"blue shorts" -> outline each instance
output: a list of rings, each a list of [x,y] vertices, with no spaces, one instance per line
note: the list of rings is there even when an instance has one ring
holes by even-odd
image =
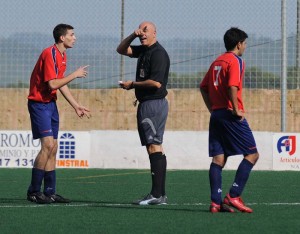
[[[217,155],[222,154],[226,157],[234,155],[242,155],[246,156],[252,154],[257,153],[256,143],[253,135],[248,123],[245,118],[242,122],[239,116],[233,115],[231,111],[224,109],[219,109],[221,110],[216,110],[211,113],[209,128],[209,156],[212,157]]]
[[[138,130],[142,146],[153,144],[156,145],[161,145],[163,142],[163,137],[165,129],[166,122],[168,114],[168,101],[164,98],[162,99],[150,100],[139,103],[137,114],[137,118]]]
[[[56,102],[54,101],[47,103],[37,102],[29,100],[28,101],[28,108],[30,115],[32,129],[33,139],[43,138],[44,137],[49,136],[53,136],[54,140],[58,138],[59,121],[59,117],[58,110],[56,104]]]

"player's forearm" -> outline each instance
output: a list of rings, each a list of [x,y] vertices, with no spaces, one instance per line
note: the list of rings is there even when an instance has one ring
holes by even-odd
[[[59,89],[62,94],[64,97],[73,108],[76,109],[79,105],[75,99],[74,98],[69,89],[67,85],[64,86]]]
[[[71,73],[71,74],[67,76],[62,79],[54,79],[49,81],[48,83],[50,88],[53,90],[59,89],[73,80],[76,79],[76,75],[73,73]]]
[[[238,110],[238,101],[237,94],[238,88],[234,86],[230,86],[232,87],[229,87],[228,91],[229,97],[229,99],[232,105],[234,113],[235,111],[235,114]]]
[[[136,37],[137,36],[133,33],[131,34],[127,37],[121,41],[121,42],[117,48],[117,52],[120,54],[125,55],[129,55],[129,49],[130,45],[132,42]]]

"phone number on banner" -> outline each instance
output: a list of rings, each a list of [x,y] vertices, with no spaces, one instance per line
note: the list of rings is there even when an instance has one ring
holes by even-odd
[[[34,161],[34,159],[20,158],[16,159],[6,158],[0,158],[0,167],[33,167]]]

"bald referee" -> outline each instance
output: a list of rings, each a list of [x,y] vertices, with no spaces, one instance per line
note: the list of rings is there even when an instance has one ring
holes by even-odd
[[[142,22],[137,29],[120,43],[117,49],[119,54],[128,56],[134,58],[138,58],[137,62],[136,77],[134,81],[131,80],[120,82],[120,87],[126,90],[135,89],[136,98],[139,103],[137,110],[137,122],[138,130],[142,146],[146,146],[149,157],[152,177],[152,188],[150,193],[141,199],[134,202],[137,205],[156,205],[167,204],[167,197],[165,191],[166,171],[167,161],[162,146],[164,133],[168,112],[168,103],[165,98],[168,93],[166,89],[168,79],[170,63],[169,57],[167,52],[158,42],[156,36],[156,26],[151,22]],[[139,38],[141,45],[137,46],[131,45],[135,38]]]

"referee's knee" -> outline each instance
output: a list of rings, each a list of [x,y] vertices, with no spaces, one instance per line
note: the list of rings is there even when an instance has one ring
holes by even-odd
[[[147,148],[147,150],[149,155],[154,153],[157,152],[162,152],[162,146],[160,145],[151,144],[146,146]]]

